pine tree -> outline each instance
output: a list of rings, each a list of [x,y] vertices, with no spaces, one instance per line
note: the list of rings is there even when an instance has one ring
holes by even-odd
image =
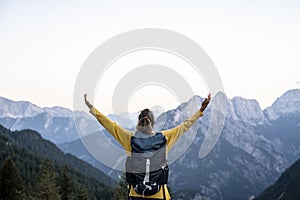
[[[123,173],[123,174],[119,179],[117,186],[114,188],[113,199],[114,200],[127,200],[128,198],[128,192],[126,178],[125,173]]]
[[[22,199],[24,195],[22,181],[21,177],[18,170],[15,165],[14,161],[10,158],[12,157],[7,157],[4,162],[2,167],[0,171],[0,199],[6,200],[11,199]]]
[[[15,199],[16,200],[28,200],[29,198],[23,190],[18,190],[20,191],[16,191],[17,195]]]
[[[78,192],[77,190],[76,200],[89,200],[89,196],[87,191],[85,187],[81,184],[79,186]]]
[[[69,172],[68,166],[65,164],[63,167],[63,168],[60,175],[60,188],[61,200],[68,200],[73,199],[74,188],[74,184],[71,176]]]
[[[45,159],[41,165],[40,173],[39,173],[37,186],[36,190],[37,196],[39,199],[54,200],[60,200],[59,190],[57,186],[56,185],[56,175],[51,162],[49,159]]]

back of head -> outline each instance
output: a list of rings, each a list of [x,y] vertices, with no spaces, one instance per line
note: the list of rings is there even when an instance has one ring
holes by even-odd
[[[154,124],[154,116],[152,112],[153,111],[151,111],[147,108],[143,110],[142,110],[138,117],[138,121],[139,119],[137,126],[144,127],[149,125],[153,126]]]

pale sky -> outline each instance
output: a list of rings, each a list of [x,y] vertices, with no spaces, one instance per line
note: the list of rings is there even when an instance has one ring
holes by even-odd
[[[123,32],[141,28],[159,28],[173,30],[186,36],[198,43],[207,53],[215,64],[223,83],[226,94],[230,98],[237,96],[258,100],[262,108],[269,106],[281,95],[287,90],[300,87],[300,2],[296,0],[234,1],[157,1],[136,0],[128,1],[44,1],[0,0],[0,66],[1,70],[0,89],[0,96],[16,100],[26,100],[43,107],[60,106],[73,108],[73,94],[76,78],[83,63],[94,49],[110,38]],[[110,113],[107,94],[100,91],[96,95],[95,100],[104,99],[100,106],[104,113]],[[143,98],[143,89],[131,101],[129,107],[133,110],[140,109],[137,105]],[[206,95],[208,91],[200,87],[197,93],[202,96]],[[178,103],[174,99],[164,108],[172,108]],[[158,92],[162,88],[156,88]],[[155,105],[160,104],[158,100]]]

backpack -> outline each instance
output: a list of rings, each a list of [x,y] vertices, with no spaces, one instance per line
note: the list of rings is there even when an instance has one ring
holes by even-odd
[[[166,138],[159,132],[152,136],[146,136],[140,132],[136,132],[131,138],[130,144],[132,149],[131,156],[127,157],[125,166],[126,170],[126,179],[129,185],[132,185],[136,193],[143,196],[150,196],[155,194],[160,191],[160,188],[163,187],[163,192],[164,190],[163,184],[167,184],[168,178],[168,174],[169,170],[166,157]],[[165,198],[165,192],[164,195]]]

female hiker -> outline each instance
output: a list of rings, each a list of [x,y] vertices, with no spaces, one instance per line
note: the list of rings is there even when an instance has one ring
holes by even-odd
[[[210,93],[208,96],[203,102],[201,108],[193,115],[177,126],[171,129],[158,132],[153,132],[153,126],[155,122],[153,113],[149,109],[145,109],[138,115],[138,121],[135,132],[130,131],[123,128],[97,110],[87,99],[87,94],[84,95],[85,104],[89,107],[90,111],[107,131],[122,145],[128,155],[125,166],[126,170],[126,178],[128,185],[128,200],[139,200],[144,199],[148,200],[163,199],[167,200],[171,199],[169,192],[167,188],[168,172],[169,170],[166,155],[179,138],[194,124],[196,120],[202,116],[204,111],[209,103],[211,98]]]

